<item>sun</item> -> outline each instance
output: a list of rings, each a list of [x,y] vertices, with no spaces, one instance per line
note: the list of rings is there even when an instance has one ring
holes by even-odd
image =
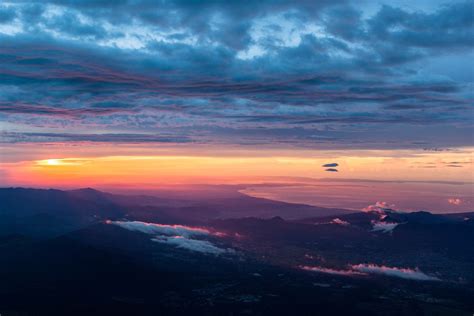
[[[36,161],[36,164],[42,166],[79,166],[87,163],[91,161],[87,159],[66,158],[59,158],[57,159],[50,159],[40,160]]]
[[[62,164],[60,160],[58,159],[47,159],[45,160],[41,160],[37,162],[38,165],[49,166],[58,166]]]
[[[59,165],[60,163],[61,162],[57,159],[49,159],[47,160],[46,161],[47,165]]]

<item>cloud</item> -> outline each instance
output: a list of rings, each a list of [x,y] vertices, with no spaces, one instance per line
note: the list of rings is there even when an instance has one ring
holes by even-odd
[[[464,202],[461,199],[457,198],[449,198],[448,201],[449,204],[455,205],[457,206],[462,204]]]
[[[350,224],[349,222],[342,220],[338,218],[336,218],[330,221],[331,224],[335,224],[345,226],[349,226]]]
[[[182,236],[187,237],[202,236],[206,236],[211,234],[211,232],[204,228],[194,227],[179,225],[170,225],[151,223],[144,222],[138,221],[111,221],[110,224],[116,225],[128,230],[134,231],[138,231],[144,233],[152,235],[157,235],[161,234],[173,236]]]
[[[15,18],[16,17],[16,13],[14,9],[12,8],[0,6],[0,24],[12,22]]]
[[[345,1],[258,1],[243,4],[237,1],[165,1],[158,6],[154,1],[7,1],[0,4],[0,117],[12,126],[5,131],[10,133],[28,125],[28,131],[64,135],[48,139],[52,142],[78,142],[77,137],[65,137],[64,128],[74,127],[77,134],[86,134],[98,129],[104,134],[120,134],[120,137],[107,137],[107,141],[120,143],[127,137],[146,144],[151,139],[137,136],[152,130],[158,135],[170,133],[173,140],[188,140],[190,133],[198,132],[200,142],[208,144],[229,144],[237,146],[260,146],[264,144],[277,147],[383,149],[420,147],[433,148],[468,146],[472,144],[471,77],[469,67],[456,67],[461,60],[468,59],[474,36],[468,1],[438,6],[433,4],[427,10],[408,10],[393,3],[381,6],[353,5]],[[38,139],[38,135],[24,134],[21,140]]]
[[[152,242],[153,241],[174,246],[196,252],[219,255],[220,254],[229,253],[233,253],[233,249],[225,249],[217,247],[209,241],[203,240],[191,239],[181,236],[156,236],[158,237],[152,238]]]
[[[440,281],[440,279],[436,277],[428,275],[422,272],[418,269],[403,268],[393,267],[381,266],[373,264],[359,264],[355,265],[350,265],[351,269],[362,273],[375,274],[379,274],[406,279],[421,281]]]
[[[386,202],[381,201],[377,201],[375,204],[367,206],[367,207],[362,209],[362,211],[367,212],[372,212],[377,213],[383,215],[387,212],[395,212],[395,210],[393,209],[395,205],[391,204],[389,204]]]
[[[444,166],[452,168],[461,168],[465,166],[463,165],[468,165],[472,164],[472,161],[453,161],[449,162],[443,162]]]
[[[399,223],[385,222],[377,221],[373,221],[371,222],[373,226],[372,231],[376,232],[391,233],[392,233],[395,228],[399,225]]]
[[[346,276],[358,276],[365,275],[366,273],[353,270],[341,270],[316,266],[301,266],[298,268],[308,271],[316,272],[320,273],[337,275]]]
[[[347,269],[336,269],[317,266],[299,266],[299,268],[308,271],[329,274],[344,276],[363,276],[373,274],[380,275],[384,275],[388,276],[419,281],[442,281],[437,277],[428,275],[422,272],[417,268],[416,269],[392,267],[388,267],[383,265],[367,264],[358,264],[354,265],[349,265]]]
[[[322,167],[329,168],[334,167],[338,167],[339,164],[337,163],[330,163],[322,165]]]
[[[394,209],[395,205],[385,202],[381,201],[377,201],[375,204],[368,206],[361,211],[371,213],[378,214],[379,220],[371,220],[372,227],[372,231],[375,232],[389,233],[393,233],[393,230],[401,223],[389,222],[383,221],[392,213],[400,213],[400,211]]]
[[[329,169],[325,169],[325,171],[330,172],[338,172],[338,170],[333,168],[327,168]]]
[[[108,224],[116,225],[125,229],[144,233],[149,235],[153,235],[152,241],[184,249],[195,252],[218,255],[226,253],[234,253],[235,251],[229,248],[226,249],[217,247],[212,242],[198,238],[213,236],[219,237],[225,235],[225,234],[218,232],[212,232],[207,229],[199,227],[194,227],[182,225],[169,225],[136,221],[107,221]]]
[[[470,164],[473,162],[469,161],[453,161],[449,162],[444,162],[444,164],[455,165],[463,165]]]
[[[91,142],[114,143],[188,143],[193,141],[190,137],[182,135],[182,136],[171,135],[161,134],[163,135],[145,134],[134,134],[130,133],[126,134],[114,134],[110,133],[96,134],[84,134],[62,133],[28,133],[6,132],[0,132],[0,142],[9,143],[38,142]]]
[[[457,48],[461,49],[473,44],[472,34],[473,30],[471,28],[473,24],[471,13],[472,7],[468,0],[444,6],[432,13],[416,12],[411,13],[401,9],[386,5],[373,17],[369,23],[372,34],[372,38],[378,39],[382,42],[389,42],[393,46],[400,45],[427,50],[434,49],[446,49],[445,45],[453,49]],[[439,35],[439,38],[431,38],[431,36]]]

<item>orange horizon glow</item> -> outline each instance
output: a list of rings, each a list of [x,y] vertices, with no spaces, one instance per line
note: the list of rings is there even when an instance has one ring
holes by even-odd
[[[307,152],[294,152],[294,156],[285,155],[263,156],[243,154],[239,153],[233,156],[152,155],[146,156],[135,155],[83,157],[72,157],[66,158],[52,157],[36,160],[2,163],[0,167],[3,186],[22,186],[75,187],[112,185],[122,185],[150,187],[168,184],[228,184],[268,182],[269,177],[306,178],[329,178],[370,179],[377,180],[454,181],[473,182],[472,150],[468,150],[471,154],[452,152],[437,152],[433,153],[407,152],[402,155],[398,151],[398,156],[392,151],[367,151],[362,155],[360,151],[356,152],[347,151],[343,154],[329,154],[314,151],[312,155]],[[337,161],[339,173],[326,172],[322,165]],[[458,167],[446,167],[451,162],[463,163]]]

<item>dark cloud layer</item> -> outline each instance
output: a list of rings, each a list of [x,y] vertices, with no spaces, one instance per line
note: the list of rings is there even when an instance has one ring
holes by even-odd
[[[108,133],[96,134],[83,134],[61,133],[20,133],[4,132],[0,134],[0,138],[5,142],[13,143],[24,142],[26,139],[30,142],[93,142],[116,143],[185,143],[192,142],[191,137],[168,135],[140,134],[125,133],[127,134],[112,134]]]
[[[472,145],[472,75],[465,81],[463,73],[450,75],[458,58],[472,54],[473,34],[472,3],[458,2],[422,10],[410,10],[393,3],[372,9],[357,7],[343,1],[259,1],[244,3],[237,1],[163,1],[158,7],[155,1],[98,1],[5,1],[0,6],[0,119],[18,128],[26,126],[33,132],[2,136],[7,142],[50,141],[158,142],[187,142],[191,133],[198,142],[240,146],[262,144],[316,148],[340,147],[350,144],[351,148],[434,148]],[[73,134],[53,131],[72,126],[84,132]]]

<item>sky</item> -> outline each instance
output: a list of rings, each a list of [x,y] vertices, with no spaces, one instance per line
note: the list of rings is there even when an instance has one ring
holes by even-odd
[[[131,183],[227,183],[276,177],[331,177],[386,180],[473,181],[472,155],[474,146],[473,107],[473,4],[469,1],[270,1],[161,1],[141,0],[37,1],[7,0],[0,3],[0,179],[2,185],[52,186]],[[338,163],[337,168],[322,168],[327,163]]]

